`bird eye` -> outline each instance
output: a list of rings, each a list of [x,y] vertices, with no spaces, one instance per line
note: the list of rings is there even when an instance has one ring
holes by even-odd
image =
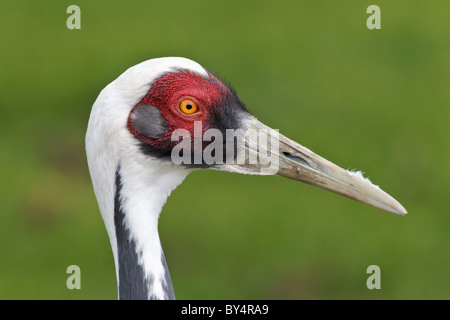
[[[196,103],[191,100],[187,99],[185,99],[181,101],[180,106],[180,110],[185,114],[189,114],[187,115],[194,114],[196,111],[197,113],[198,108],[196,104]]]

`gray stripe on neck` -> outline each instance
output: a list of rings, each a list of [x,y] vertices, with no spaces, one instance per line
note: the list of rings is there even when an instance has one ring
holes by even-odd
[[[131,239],[129,231],[124,224],[125,214],[122,210],[120,202],[120,197],[122,186],[120,171],[120,167],[118,167],[116,171],[116,177],[115,182],[116,188],[114,210],[114,218],[116,233],[118,251],[119,281],[119,299],[124,300],[143,300],[148,299],[148,284],[145,278],[143,268],[138,262],[138,256],[136,250],[136,243]]]
[[[115,184],[116,186],[114,212],[114,218],[116,233],[118,251],[119,279],[119,300],[144,300],[148,299],[155,300],[159,298],[152,294],[154,281],[153,277],[145,277],[143,266],[139,264],[139,258],[135,242],[131,237],[130,231],[126,227],[124,222],[126,214],[122,209],[120,197],[122,188],[122,182],[120,172],[120,166],[117,166]],[[164,254],[161,249],[161,262],[165,270],[165,280],[162,286],[166,299],[175,300],[175,296],[170,275],[165,258]]]

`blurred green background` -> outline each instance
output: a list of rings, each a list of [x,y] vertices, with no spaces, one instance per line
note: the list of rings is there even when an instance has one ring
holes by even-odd
[[[117,299],[113,255],[91,185],[85,157],[84,138],[91,107],[101,89],[129,67],[147,59],[163,56],[187,56],[229,80],[248,107],[260,120],[344,168],[363,170],[369,178],[402,203],[410,213],[405,217],[396,216],[307,185],[277,177],[244,176],[206,170],[193,173],[172,194],[160,217],[160,233],[177,299],[450,299],[450,150],[449,146],[450,92],[450,3],[446,1],[203,1],[2,1],[0,5],[1,54],[0,93],[0,299]],[[366,8],[373,3],[381,7],[381,30],[366,29]],[[81,267],[81,290],[66,289],[66,267],[75,264]],[[381,268],[381,290],[366,289],[366,268],[373,263]],[[81,7],[81,30],[66,29],[67,7],[73,3]]]

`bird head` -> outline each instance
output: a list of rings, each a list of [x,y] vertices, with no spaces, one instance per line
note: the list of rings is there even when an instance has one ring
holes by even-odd
[[[407,212],[397,201],[368,180],[359,172],[354,172],[343,169],[288,138],[257,120],[246,108],[232,88],[217,78],[196,62],[183,58],[159,58],[146,61],[129,69],[103,90],[93,107],[88,132],[90,140],[101,139],[101,143],[90,143],[87,138],[88,159],[91,155],[92,161],[102,161],[100,155],[108,150],[108,160],[111,164],[112,171],[126,152],[137,154],[142,158],[153,159],[170,168],[177,167],[186,174],[194,169],[205,168],[248,174],[277,175],[310,184],[342,195],[383,210],[403,215]]]

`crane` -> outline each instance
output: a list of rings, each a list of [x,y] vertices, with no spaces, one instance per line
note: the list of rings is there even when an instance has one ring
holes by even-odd
[[[192,171],[206,168],[237,173],[263,175],[277,175],[310,184],[342,195],[383,210],[402,215],[407,213],[402,205],[358,172],[344,170],[260,122],[246,108],[233,89],[196,62],[186,58],[176,57],[165,57],[147,60],[128,69],[101,91],[91,110],[85,141],[88,164],[95,194],[109,237],[114,257],[119,299],[175,299],[172,283],[158,233],[158,217],[169,195]]]

